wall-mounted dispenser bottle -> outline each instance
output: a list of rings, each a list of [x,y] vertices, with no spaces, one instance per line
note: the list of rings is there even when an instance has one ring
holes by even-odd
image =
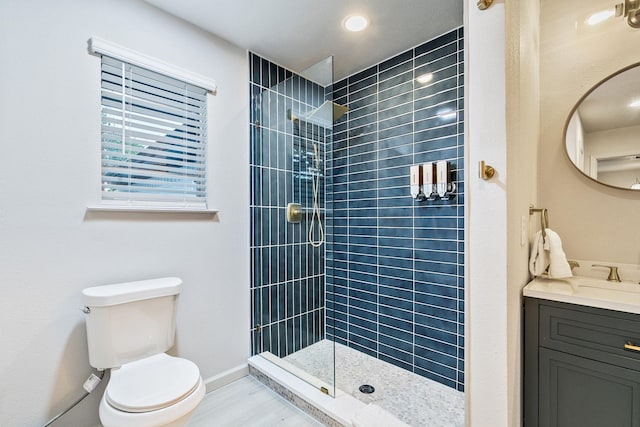
[[[438,161],[436,164],[436,190],[439,197],[443,200],[447,200],[454,196],[455,191],[456,187],[452,180],[450,167],[450,163],[446,161]]]
[[[448,200],[455,196],[456,186],[452,178],[450,163],[446,161],[440,161],[438,162],[426,163],[419,165],[414,165],[410,166],[410,191],[412,198],[419,201]]]
[[[436,167],[434,163],[424,163],[421,167],[422,171],[423,193],[424,193],[425,199],[430,201],[434,200],[438,197],[436,190]]]
[[[413,199],[421,200],[422,194],[422,178],[421,169],[420,165],[412,165],[410,168],[410,192]]]

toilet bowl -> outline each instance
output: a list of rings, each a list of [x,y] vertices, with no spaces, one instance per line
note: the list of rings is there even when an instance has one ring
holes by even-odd
[[[111,375],[99,406],[99,416],[104,427],[182,427],[205,396],[205,387],[198,368],[193,362],[182,358],[170,356],[164,352],[174,346],[177,299],[183,283],[179,278],[171,277],[87,288],[82,291],[85,305],[89,359],[91,365],[99,370],[110,369]]]
[[[99,416],[104,427],[150,427],[154,426],[177,427],[184,425],[205,395],[205,386],[197,367],[193,362],[162,353],[147,358],[126,364],[118,369],[113,369],[108,383],[100,403]]]

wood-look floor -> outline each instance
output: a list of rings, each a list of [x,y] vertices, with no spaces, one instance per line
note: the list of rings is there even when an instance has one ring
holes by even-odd
[[[278,426],[301,427],[317,427],[322,425],[295,407],[251,376],[246,376],[228,385],[207,394],[186,427],[263,427]]]

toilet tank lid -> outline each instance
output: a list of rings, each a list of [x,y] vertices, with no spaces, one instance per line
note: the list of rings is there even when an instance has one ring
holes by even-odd
[[[182,279],[175,277],[160,278],[99,286],[87,288],[82,291],[83,299],[83,303],[89,307],[101,307],[166,296],[179,294],[181,289]]]

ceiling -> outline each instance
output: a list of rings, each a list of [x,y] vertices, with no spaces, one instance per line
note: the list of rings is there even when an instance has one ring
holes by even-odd
[[[334,56],[334,81],[341,79],[462,25],[463,17],[463,0],[457,0],[234,0],[144,0],[147,2],[191,23],[236,45],[254,52],[298,73],[330,55]],[[349,33],[342,28],[342,19],[351,14],[365,14],[370,20],[370,27],[360,33]]]
[[[640,125],[640,108],[630,108],[629,103],[640,100],[640,67],[633,67],[605,81],[596,88],[582,101],[578,110],[583,127],[586,133],[616,129]]]

